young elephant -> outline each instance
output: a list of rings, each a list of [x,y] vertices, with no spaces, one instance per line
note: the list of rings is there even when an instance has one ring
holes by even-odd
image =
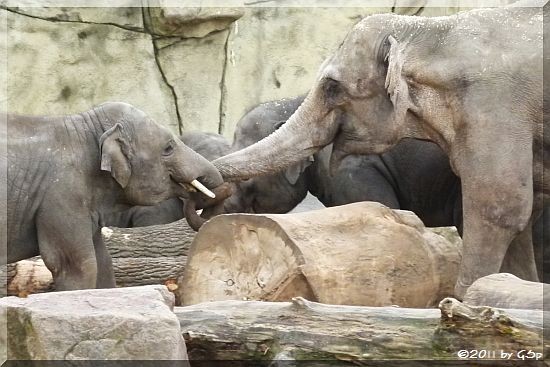
[[[207,194],[213,194],[206,188],[216,188],[223,183],[220,174],[207,160],[183,144],[166,128],[159,125],[141,111],[128,104],[110,102],[79,114],[60,117],[19,116],[11,115],[1,121],[2,128],[7,130],[7,136],[2,137],[2,144],[7,144],[7,159],[3,157],[1,161],[7,175],[2,184],[7,186],[8,202],[0,210],[7,211],[7,258],[1,257],[2,264],[40,255],[53,275],[57,290],[65,290],[114,286],[115,282],[110,257],[101,239],[100,231],[106,215],[127,209],[131,205],[155,205],[171,197],[189,197],[187,190],[193,185]]]
[[[380,154],[391,148],[404,138],[416,138],[436,142],[450,159],[452,167],[460,178],[463,198],[463,254],[454,296],[461,298],[470,284],[479,278],[499,271],[507,254],[525,272],[527,280],[538,280],[531,236],[531,222],[540,215],[544,200],[550,198],[550,183],[542,177],[550,175],[550,163],[542,158],[550,152],[550,140],[542,133],[550,119],[543,119],[543,95],[542,8],[505,8],[472,10],[448,17],[427,18],[398,16],[393,14],[373,15],[361,20],[349,33],[337,51],[321,67],[315,82],[303,103],[282,128],[258,143],[213,162],[226,180],[240,180],[264,174],[271,174],[302,161],[330,143],[334,145],[330,164],[335,169],[348,154]]]
[[[232,196],[225,200],[224,208],[226,212],[277,213],[287,213],[302,201],[308,192],[308,184],[303,172],[312,162],[313,156],[293,165],[278,173],[254,177],[244,181],[238,182]],[[245,148],[263,139],[282,126],[303,100],[303,96],[298,98],[288,99],[263,103],[253,108],[240,119],[236,126],[231,151],[235,152]]]

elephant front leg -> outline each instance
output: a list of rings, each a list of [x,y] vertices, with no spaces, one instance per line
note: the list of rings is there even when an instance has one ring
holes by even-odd
[[[480,203],[479,197],[464,195],[464,227],[462,261],[460,265],[457,283],[455,287],[455,297],[462,299],[468,287],[475,281],[484,276],[499,272],[511,241],[520,231],[526,227],[528,220],[524,220],[529,210],[528,204],[515,207],[508,204],[498,207],[498,204]],[[535,267],[532,247],[530,253],[518,253],[514,249],[515,256],[525,256],[521,270],[515,266],[515,272],[530,273],[530,269]]]
[[[455,288],[455,296],[461,299],[470,285],[481,277],[499,272],[512,239],[527,227],[533,211],[533,162],[532,133],[522,121],[520,116],[516,116],[506,109],[501,110],[473,108],[470,115],[466,116],[464,129],[454,139],[450,154],[451,162],[456,172],[460,176],[463,200],[463,252],[457,282]],[[529,267],[535,264],[524,264]],[[527,262],[533,260],[528,257]]]
[[[96,281],[98,272],[94,244],[92,240],[92,221],[87,215],[77,213],[69,216],[62,216],[53,211],[40,211],[37,216],[37,231],[40,253],[46,266],[52,273],[56,290],[70,290],[96,288]]]
[[[526,228],[530,219],[532,208],[532,189],[529,185],[501,183],[486,178],[480,182],[476,181],[463,180],[463,213],[464,217],[463,226],[463,252],[454,296],[461,299],[470,285],[476,280],[484,276],[499,272],[512,239]],[[521,252],[528,248],[528,244],[523,244],[520,248],[512,250],[516,256],[523,256],[522,271],[530,274],[535,267],[532,248],[525,253]]]

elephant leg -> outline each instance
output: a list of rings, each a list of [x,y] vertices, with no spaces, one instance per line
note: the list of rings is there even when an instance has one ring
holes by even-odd
[[[484,129],[476,131],[479,135],[457,138],[456,142],[459,147],[454,155],[453,166],[457,168],[461,179],[463,202],[463,252],[455,292],[456,298],[462,298],[470,285],[481,277],[499,272],[511,241],[527,227],[530,221],[533,209],[533,200],[532,147],[529,143],[530,137],[520,130],[504,135],[500,132],[491,130],[482,119]],[[523,270],[530,274],[534,260],[532,256],[525,259],[528,270]],[[496,135],[500,137],[499,144],[492,144]],[[523,244],[519,249],[513,248],[514,252],[521,251]]]
[[[465,211],[462,260],[460,265],[458,278],[455,288],[455,297],[462,299],[468,287],[476,280],[484,276],[499,272],[504,258],[510,243],[516,232],[515,230],[510,229],[499,226],[487,219],[478,211]]]
[[[507,251],[501,267],[500,272],[504,272],[513,274],[524,280],[539,282],[539,281],[532,238],[532,227],[530,222],[524,230],[517,235],[512,241]]]
[[[94,245],[92,239],[92,229],[91,220],[84,215],[75,214],[69,217],[60,217],[50,210],[46,212],[39,212],[37,216],[37,231],[40,253],[46,266],[52,272],[56,290],[68,290],[96,288],[97,266]]]
[[[97,262],[97,277],[96,288],[114,288],[116,285],[113,267],[112,264],[112,258],[105,245],[103,241],[100,228],[95,231],[93,240],[94,244],[95,254]]]

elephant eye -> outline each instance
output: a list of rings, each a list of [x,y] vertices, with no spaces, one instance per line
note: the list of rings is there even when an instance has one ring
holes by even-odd
[[[174,151],[174,142],[172,141],[170,141],[166,147],[164,149],[162,153],[163,156],[170,156]]]
[[[326,100],[333,105],[337,105],[341,103],[343,98],[343,89],[339,81],[329,78],[327,78],[323,84],[323,88]]]

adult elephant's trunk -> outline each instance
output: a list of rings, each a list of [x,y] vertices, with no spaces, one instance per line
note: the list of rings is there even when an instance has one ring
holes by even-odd
[[[331,142],[336,132],[337,128],[333,114],[326,106],[322,98],[320,88],[313,88],[302,104],[283,126],[267,137],[256,143],[246,148],[215,160],[212,162],[226,181],[242,180],[255,176],[277,173],[289,166],[305,159]]]

